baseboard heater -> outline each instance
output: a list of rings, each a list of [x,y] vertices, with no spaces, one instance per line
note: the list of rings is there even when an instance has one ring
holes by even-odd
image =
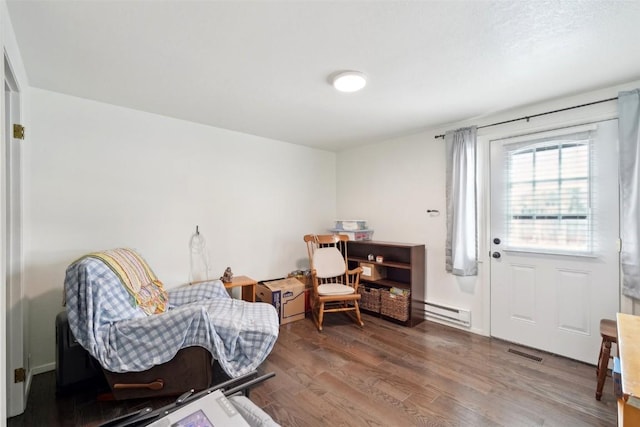
[[[471,313],[469,310],[446,306],[445,305],[424,301],[424,312],[426,316],[448,322],[468,327],[471,325]]]

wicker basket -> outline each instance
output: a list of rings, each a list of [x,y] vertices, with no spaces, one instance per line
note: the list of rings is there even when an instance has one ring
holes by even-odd
[[[410,293],[406,295],[400,295],[394,294],[387,290],[381,290],[381,314],[401,321],[407,321],[409,318],[411,298]]]
[[[360,308],[371,312],[380,313],[381,307],[381,298],[380,294],[381,290],[377,288],[362,286],[361,284],[358,288],[358,292],[362,295],[359,304]]]

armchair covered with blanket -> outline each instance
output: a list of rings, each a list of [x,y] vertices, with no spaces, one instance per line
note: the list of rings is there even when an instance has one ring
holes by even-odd
[[[202,389],[208,387],[211,380],[211,357],[229,377],[234,378],[255,370],[270,353],[278,336],[279,322],[277,313],[271,305],[263,303],[252,303],[230,298],[221,281],[216,280],[166,291],[146,262],[135,252],[129,249],[115,249],[87,255],[74,262],[67,268],[65,280],[65,297],[70,329],[76,339],[102,366],[116,398],[141,397],[152,395],[179,394],[191,388]]]

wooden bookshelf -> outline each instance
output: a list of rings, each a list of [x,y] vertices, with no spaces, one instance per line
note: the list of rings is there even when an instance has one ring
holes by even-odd
[[[414,326],[424,320],[425,280],[425,245],[417,244],[374,241],[348,241],[347,256],[350,268],[356,267],[363,263],[384,267],[387,277],[376,280],[370,280],[361,277],[361,285],[387,290],[394,288],[410,291],[410,299],[409,318],[405,321],[400,321],[388,316],[382,315],[383,318],[401,323],[407,326]],[[367,258],[369,254],[384,257],[382,262],[371,261]]]

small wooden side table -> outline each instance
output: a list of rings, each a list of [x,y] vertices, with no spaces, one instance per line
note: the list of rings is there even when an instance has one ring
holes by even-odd
[[[249,302],[256,302],[256,289],[257,281],[247,276],[234,276],[231,282],[227,283],[223,283],[226,289],[230,289],[238,286],[242,287],[242,299]]]

